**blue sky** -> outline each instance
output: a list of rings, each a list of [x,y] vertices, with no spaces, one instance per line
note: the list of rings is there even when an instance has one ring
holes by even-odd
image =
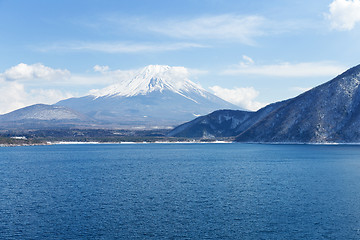
[[[293,97],[306,90],[329,80],[348,68],[359,64],[360,48],[358,43],[360,38],[360,0],[271,0],[238,0],[228,1],[222,0],[125,1],[96,1],[0,0],[0,114],[34,103],[54,103],[62,98],[86,95],[90,90],[104,87],[116,81],[115,72],[135,70],[153,64],[176,66],[183,66],[189,70],[189,78],[211,92],[243,107],[254,110],[268,103]]]

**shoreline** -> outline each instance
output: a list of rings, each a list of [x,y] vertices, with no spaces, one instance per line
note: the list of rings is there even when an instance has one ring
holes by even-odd
[[[36,146],[42,146],[63,145],[103,145],[108,144],[119,145],[123,144],[124,145],[129,144],[127,145],[138,144],[226,144],[233,143],[235,142],[227,141],[207,141],[209,142],[201,141],[163,141],[145,142],[147,141],[141,142],[131,142],[127,141],[121,142],[88,142],[66,141],[57,141],[55,142],[48,142],[32,144],[0,144],[0,147],[7,147]]]
[[[78,145],[85,144],[83,145],[92,144],[190,144],[194,143],[201,144],[205,144],[210,143],[208,144],[221,143],[232,143],[234,142],[228,141],[210,141],[206,142],[200,141],[163,141],[145,142],[147,141],[139,142],[133,142],[129,141],[119,142],[76,142],[69,141],[71,142],[64,141],[61,141],[57,142],[49,142],[48,146],[49,145]]]
[[[163,141],[145,142],[147,141],[139,142],[133,142],[129,141],[119,142],[98,142],[94,141],[90,142],[66,141],[47,142],[41,143],[33,143],[29,144],[25,143],[19,144],[0,144],[0,147],[18,147],[25,146],[23,147],[40,146],[65,145],[107,145],[105,144],[112,145],[122,145],[145,144],[232,144],[230,143],[239,144],[251,144],[274,145],[303,145],[326,146],[360,146],[360,143],[309,143],[303,142],[305,143],[299,142],[272,142],[274,143],[268,142],[245,142],[223,141],[199,141],[193,140],[191,141]]]

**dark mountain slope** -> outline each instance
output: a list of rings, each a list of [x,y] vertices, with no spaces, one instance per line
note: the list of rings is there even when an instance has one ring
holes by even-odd
[[[251,112],[236,110],[219,110],[210,114],[203,116],[197,118],[192,121],[188,122],[177,127],[169,133],[169,136],[181,137],[200,138],[227,137],[233,136],[240,124],[244,123],[247,120],[255,113]]]
[[[235,140],[245,142],[311,142],[315,143],[330,142],[360,142],[360,65],[352,68],[330,81],[304,93],[295,98],[288,100],[284,105],[268,114],[267,116],[240,134]]]
[[[285,102],[279,102],[277,103],[271,104],[263,108],[256,112],[252,112],[237,110],[219,110],[204,116],[199,117],[189,122],[183,124],[173,129],[169,134],[169,136],[181,137],[198,138],[206,138],[229,137],[233,137],[239,134],[253,125],[257,122],[261,120],[271,112],[278,108],[282,106]]]

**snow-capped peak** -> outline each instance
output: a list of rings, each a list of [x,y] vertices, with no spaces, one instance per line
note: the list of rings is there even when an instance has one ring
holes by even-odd
[[[172,67],[164,65],[150,65],[142,69],[132,72],[132,76],[126,79],[122,78],[119,78],[118,82],[103,89],[98,90],[91,92],[95,97],[114,96],[123,96],[127,97],[139,95],[145,95],[151,92],[156,91],[162,92],[165,90],[169,90],[188,98],[187,93],[191,92],[195,92],[203,96],[205,96],[206,91],[198,85],[188,79],[189,71],[183,67]]]

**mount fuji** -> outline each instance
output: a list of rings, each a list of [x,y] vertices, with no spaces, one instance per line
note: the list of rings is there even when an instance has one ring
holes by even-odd
[[[85,115],[102,124],[111,127],[137,127],[154,128],[171,127],[190,120],[197,116],[203,115],[219,109],[238,109],[240,108],[212,94],[188,79],[188,71],[182,67],[174,67],[159,65],[151,65],[137,71],[132,78],[127,79],[123,79],[114,84],[103,89],[94,91],[89,95],[83,97],[66,99],[55,104],[58,106],[63,106]]]

